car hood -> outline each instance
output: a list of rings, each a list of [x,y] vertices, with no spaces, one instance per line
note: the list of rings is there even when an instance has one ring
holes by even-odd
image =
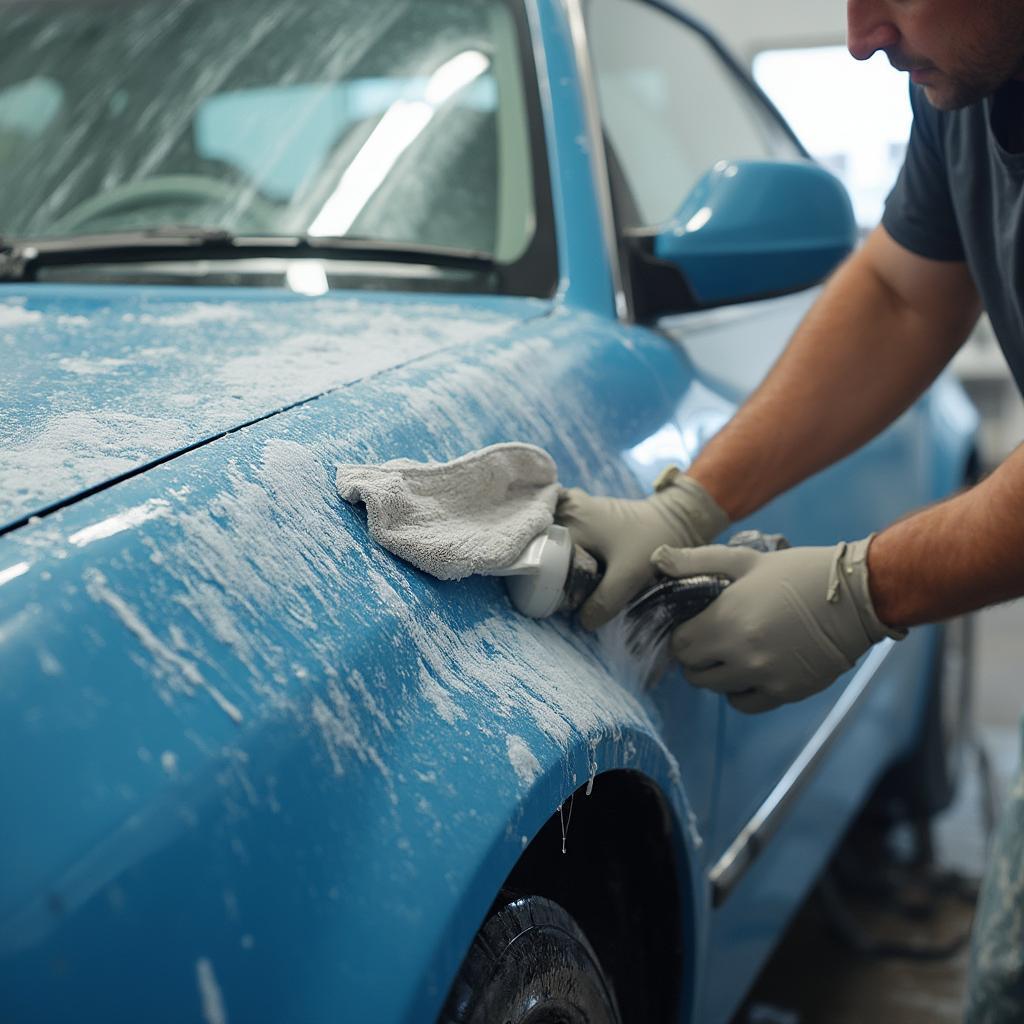
[[[492,337],[529,318],[543,314],[548,306],[536,300],[338,293],[314,299],[276,290],[164,288],[33,285],[0,289],[0,530],[231,430],[331,390],[446,347]]]

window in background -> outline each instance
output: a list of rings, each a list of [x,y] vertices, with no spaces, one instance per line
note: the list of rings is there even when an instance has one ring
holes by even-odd
[[[884,203],[902,165],[912,119],[906,75],[893,69],[882,53],[865,62],[854,61],[844,46],[763,51],[753,62],[754,77],[793,128],[810,153],[843,181],[850,193],[859,226],[866,231],[876,226],[881,218]]]
[[[757,96],[718,56],[703,36],[678,19],[650,5],[627,0],[603,0],[588,7],[588,30],[605,133],[636,207],[635,218],[629,210],[618,210],[625,226],[655,226],[672,218],[697,181],[723,159],[794,159],[798,150]]]

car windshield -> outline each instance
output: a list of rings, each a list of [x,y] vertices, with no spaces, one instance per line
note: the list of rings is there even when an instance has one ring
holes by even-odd
[[[34,239],[189,225],[223,229],[236,235],[337,237],[475,251],[508,265],[525,254],[536,234],[535,169],[526,73],[516,14],[503,0],[387,0],[36,0],[0,4],[0,236]]]

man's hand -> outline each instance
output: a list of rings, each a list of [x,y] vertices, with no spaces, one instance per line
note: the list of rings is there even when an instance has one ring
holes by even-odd
[[[668,484],[646,499],[634,500],[594,497],[579,489],[563,490],[555,513],[556,522],[569,528],[573,541],[604,563],[603,580],[580,610],[580,623],[588,630],[596,629],[614,617],[637,592],[655,580],[650,556],[661,544],[679,548],[708,543],[729,524],[728,518],[709,494],[696,481],[677,474]]]
[[[710,607],[672,633],[673,654],[681,662],[691,683],[725,694],[734,708],[749,713],[765,711],[809,696],[825,688],[847,670],[870,646],[886,637],[901,639],[907,631],[888,628],[875,615],[868,584],[867,553],[872,537],[853,543],[842,543],[834,547],[805,547],[762,553],[747,548],[716,546],[679,551],[664,546],[653,553],[652,564],[665,575],[679,577],[705,574],[725,576],[733,581]]]

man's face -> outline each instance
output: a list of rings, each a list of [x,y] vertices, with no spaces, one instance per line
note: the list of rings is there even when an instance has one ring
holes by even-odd
[[[1024,73],[1024,0],[848,0],[848,46],[853,57],[864,61],[877,51],[883,49],[894,68],[911,73],[912,80],[922,86],[931,104],[942,111],[964,107],[994,92],[1005,82]]]

